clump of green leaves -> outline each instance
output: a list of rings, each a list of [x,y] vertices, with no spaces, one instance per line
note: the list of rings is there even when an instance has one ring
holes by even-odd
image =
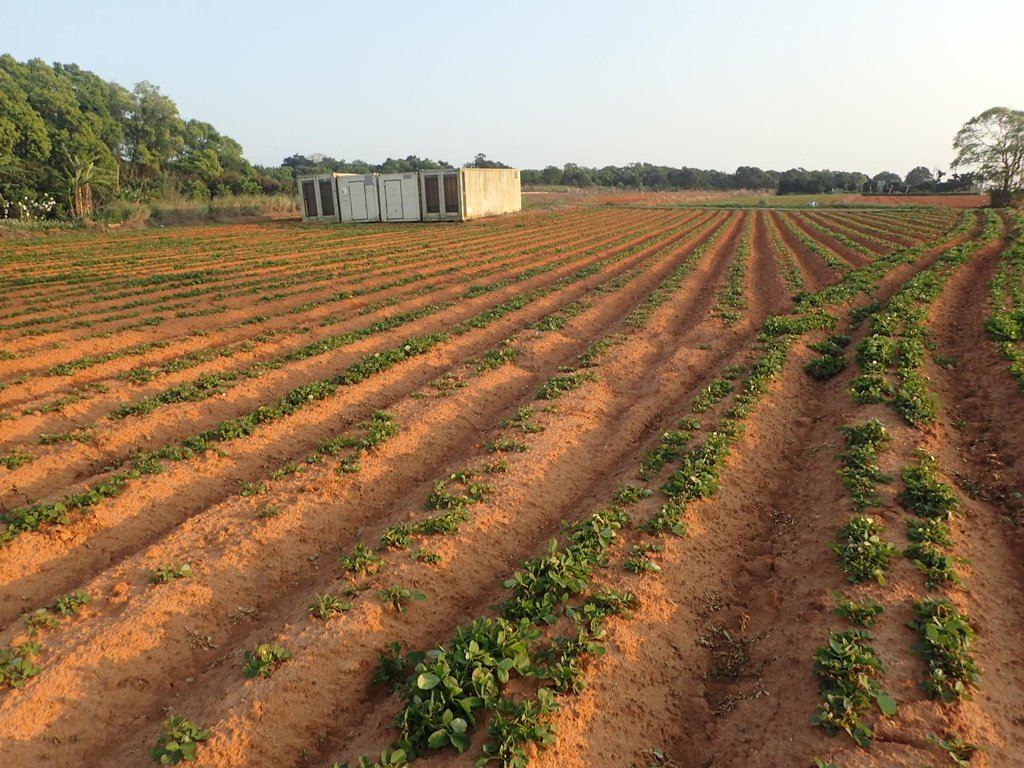
[[[871,579],[885,585],[885,571],[889,568],[891,559],[899,552],[896,547],[881,540],[883,526],[872,517],[860,515],[852,518],[848,524],[837,530],[838,541],[832,543],[832,549],[839,557],[841,566],[851,582],[856,583]]]
[[[537,394],[537,399],[555,399],[567,392],[578,389],[588,382],[593,382],[598,380],[597,374],[590,370],[581,371],[570,369],[564,369],[563,372],[554,376],[542,385]]]
[[[833,596],[837,599],[837,605],[833,612],[837,615],[846,618],[853,623],[865,628],[869,628],[873,626],[877,619],[884,611],[884,607],[877,601],[871,598],[861,601],[851,600],[841,593],[837,593]]]
[[[488,474],[500,474],[507,473],[509,466],[507,461],[503,459],[496,459],[484,465],[483,471]]]
[[[661,571],[661,566],[650,559],[649,554],[663,551],[664,545],[653,543],[633,545],[630,550],[625,562],[625,568],[630,571],[636,573],[657,573]]]
[[[862,511],[867,507],[880,505],[881,501],[876,485],[891,482],[892,478],[882,473],[878,465],[878,453],[892,439],[879,420],[873,420],[859,425],[845,425],[839,428],[846,438],[848,449],[842,457],[843,464],[838,473],[850,493],[856,511]]]
[[[712,382],[709,386],[704,389],[696,396],[692,405],[693,412],[704,413],[717,403],[726,397],[732,389],[732,381],[723,378]]]
[[[628,505],[637,503],[640,501],[653,495],[653,491],[648,488],[641,486],[626,484],[620,484],[616,492],[613,497],[613,501],[618,504],[624,504]]]
[[[416,550],[409,555],[413,560],[430,564],[437,564],[442,560],[441,555],[436,553],[423,550]]]
[[[643,480],[647,480],[662,470],[664,466],[677,457],[686,447],[689,441],[692,430],[687,428],[682,428],[678,430],[668,430],[662,433],[660,445],[644,452],[640,467],[639,477]]]
[[[935,457],[919,451],[917,463],[903,470],[901,476],[906,488],[899,494],[898,499],[906,509],[919,517],[926,519],[948,520],[952,518],[959,508],[959,502],[951,487],[941,482],[938,477],[938,467]]]
[[[677,500],[670,500],[659,509],[652,518],[639,526],[641,530],[654,534],[669,533],[681,537],[686,535],[688,528],[687,524],[682,519],[685,512],[685,505]]]
[[[278,517],[282,514],[282,509],[275,505],[268,505],[258,510],[255,516],[258,519],[270,519]]]
[[[244,656],[243,674],[247,678],[253,678],[258,676],[270,677],[274,669],[282,663],[293,657],[292,653],[279,644],[259,643],[253,649],[245,651]]]
[[[171,716],[163,724],[164,730],[158,738],[155,746],[149,753],[152,760],[162,765],[174,765],[184,761],[195,761],[197,754],[198,743],[208,739],[210,735],[210,730],[199,727],[189,720],[181,716]]]
[[[59,613],[64,616],[71,616],[77,614],[81,607],[87,604],[91,601],[91,597],[86,591],[77,591],[62,597],[56,601],[52,608],[54,612]]]
[[[352,602],[344,602],[336,596],[328,594],[320,594],[318,593],[314,595],[314,602],[308,606],[309,613],[318,618],[325,620],[334,615],[342,613],[352,609]]]
[[[368,547],[362,544],[357,544],[354,549],[351,555],[339,558],[339,562],[344,570],[357,573],[373,574],[377,572],[383,563],[383,559],[374,554]]]
[[[948,735],[944,738],[940,737],[933,733],[928,733],[926,738],[932,744],[944,750],[955,765],[961,768],[969,768],[971,759],[979,750],[978,745],[965,741],[957,735],[953,734]]]
[[[819,353],[818,357],[812,358],[804,367],[805,372],[813,378],[821,381],[831,379],[846,368],[845,349],[850,344],[850,336],[836,334],[822,341],[808,345],[810,349]]]
[[[0,466],[13,470],[18,468],[34,458],[29,454],[23,453],[15,449],[0,457]]]
[[[525,452],[528,446],[524,443],[505,436],[501,436],[491,443],[486,444],[486,448],[490,453],[501,452]]]
[[[375,685],[387,683],[392,683],[396,689],[406,680],[411,669],[421,662],[426,657],[423,652],[415,651],[404,654],[402,643],[392,642],[386,649],[378,654],[378,667],[371,682]]]
[[[926,586],[936,588],[948,584],[957,586],[962,583],[961,577],[955,569],[956,564],[967,563],[965,559],[952,555],[945,554],[934,545],[928,542],[914,542],[903,552],[925,576]]]
[[[504,768],[527,768],[529,761],[528,744],[533,743],[539,746],[549,746],[555,743],[555,727],[551,719],[559,705],[553,693],[545,688],[540,688],[533,700],[518,701],[502,696],[495,705],[496,713],[489,726],[488,733],[490,741],[483,746],[484,757],[476,764],[482,767],[494,761]]]
[[[177,566],[169,565],[158,567],[151,575],[149,580],[153,584],[158,584],[167,583],[177,579],[192,577],[192,568],[190,564],[185,563]]]
[[[532,406],[527,405],[517,409],[515,416],[502,421],[501,426],[508,428],[515,428],[527,433],[536,433],[544,431],[542,427],[533,423],[534,413]]]
[[[873,729],[860,718],[874,704],[884,715],[891,716],[896,713],[896,704],[875,679],[883,670],[883,665],[872,647],[867,644],[870,637],[866,630],[852,629],[840,633],[830,633],[828,644],[817,649],[814,658],[814,673],[818,679],[818,688],[824,699],[812,721],[815,725],[822,725],[831,736],[843,730],[850,735],[859,746],[867,748],[873,736]]]
[[[920,634],[920,640],[911,647],[927,662],[927,677],[920,685],[930,697],[940,699],[945,703],[971,699],[970,689],[976,687],[981,676],[969,650],[976,636],[967,618],[947,599],[927,599],[914,606],[915,619],[909,626]]]
[[[240,495],[244,497],[251,497],[261,495],[265,493],[267,489],[266,481],[261,481],[257,483],[249,482],[243,484],[240,491]]]
[[[5,685],[12,688],[22,688],[31,677],[38,675],[41,670],[31,659],[40,652],[40,646],[32,641],[19,645],[0,648],[0,685]]]
[[[719,433],[711,433],[706,438],[704,444],[683,454],[680,459],[678,467],[661,489],[669,498],[690,501],[713,496],[719,489],[719,478],[725,459],[729,453],[729,437]]]
[[[389,605],[400,613],[404,613],[408,610],[408,606],[411,601],[422,601],[427,598],[424,594],[399,585],[391,585],[391,586],[381,590],[378,593],[382,601],[387,605]]]

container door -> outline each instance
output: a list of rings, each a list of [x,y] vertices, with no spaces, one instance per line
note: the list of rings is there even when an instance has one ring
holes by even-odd
[[[302,194],[304,214],[306,218],[318,218],[319,214],[316,197],[316,183],[312,180],[305,180],[302,184]]]
[[[424,188],[424,210],[425,214],[437,217],[441,213],[440,192],[440,183],[438,174],[429,174],[423,176]]]
[[[401,180],[396,179],[384,181],[385,220],[396,220],[400,221],[405,218],[404,211]]]
[[[319,184],[320,200],[321,216],[329,218],[336,218],[336,210],[334,196],[334,186],[331,179],[320,179]]]
[[[458,218],[459,212],[459,181],[457,173],[445,173],[443,179],[443,187],[444,209],[447,218]]]
[[[352,216],[352,221],[365,221],[368,217],[367,213],[366,186],[363,179],[354,182],[350,182],[348,186],[350,194],[349,194]]]

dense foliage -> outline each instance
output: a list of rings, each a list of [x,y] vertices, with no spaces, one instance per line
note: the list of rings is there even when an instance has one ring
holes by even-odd
[[[958,153],[952,166],[974,168],[977,176],[993,188],[993,204],[1003,207],[1009,204],[1013,193],[1024,190],[1024,111],[994,107],[969,120],[956,135],[953,146]]]
[[[203,199],[216,195],[273,192],[291,188],[291,173],[286,169],[257,169],[243,157],[241,145],[203,121],[181,119],[174,101],[149,82],[140,82],[131,91],[72,64],[48,64],[37,58],[22,64],[7,54],[0,56],[0,217],[35,218],[90,215],[112,199],[144,200],[172,192]]]

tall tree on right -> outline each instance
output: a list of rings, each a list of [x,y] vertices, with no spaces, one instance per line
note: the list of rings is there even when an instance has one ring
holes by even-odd
[[[954,138],[953,147],[958,153],[952,165],[953,169],[972,168],[977,177],[992,187],[992,204],[996,207],[1004,207],[1010,204],[1014,192],[1024,190],[1024,111],[1010,109],[1003,107],[993,107],[966,122]]]

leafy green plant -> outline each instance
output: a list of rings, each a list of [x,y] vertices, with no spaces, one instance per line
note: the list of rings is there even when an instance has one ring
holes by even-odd
[[[164,730],[158,738],[155,747],[150,750],[149,754],[152,760],[162,765],[174,765],[184,761],[196,761],[198,744],[208,739],[210,735],[210,730],[199,727],[189,720],[181,716],[171,716],[163,724]]]
[[[681,537],[686,535],[689,526],[682,520],[685,510],[685,505],[678,501],[670,500],[659,509],[652,518],[639,526],[641,530],[652,534],[666,533]]]
[[[77,614],[81,607],[87,604],[91,601],[91,597],[86,591],[77,591],[59,598],[52,607],[53,611],[64,616],[69,616]]]
[[[969,768],[971,760],[979,750],[978,745],[965,741],[957,735],[953,734],[948,735],[944,738],[940,737],[933,733],[928,733],[926,737],[928,741],[946,752],[952,762],[960,768]]]
[[[613,497],[613,501],[618,504],[634,504],[653,495],[653,491],[642,486],[630,485],[628,484],[624,485],[620,484],[616,492]]]
[[[824,381],[833,378],[840,373],[846,368],[846,359],[840,354],[838,355],[824,355],[812,358],[804,366],[804,371],[813,378],[819,381]]]
[[[861,601],[853,601],[841,593],[836,593],[834,596],[837,601],[837,605],[833,612],[837,615],[846,618],[853,623],[865,628],[869,628],[873,626],[877,619],[884,611],[884,607],[877,601],[871,598]]]
[[[534,412],[533,407],[528,405],[518,408],[514,417],[502,421],[501,426],[507,428],[515,428],[527,433],[535,433],[542,432],[543,428],[533,422]]]
[[[561,373],[554,376],[541,386],[537,394],[537,399],[555,399],[567,392],[578,389],[588,382],[594,382],[598,380],[597,374],[589,370],[579,371],[571,369],[566,369]]]
[[[873,729],[861,719],[861,714],[875,704],[884,715],[891,716],[896,713],[896,704],[880,686],[875,678],[883,671],[883,665],[872,647],[866,644],[870,637],[866,630],[852,629],[839,633],[830,633],[828,644],[815,651],[814,673],[818,679],[819,691],[824,699],[812,721],[833,735],[841,731],[848,733],[860,747],[868,748],[873,736]]]
[[[881,540],[883,529],[881,523],[869,516],[856,516],[845,526],[837,530],[838,541],[832,543],[832,549],[839,557],[841,566],[851,582],[858,583],[872,578],[880,584],[885,584],[885,571],[889,568],[891,559],[899,552],[896,547]]]
[[[414,600],[418,601],[422,601],[427,598],[424,594],[399,585],[394,585],[378,591],[381,600],[386,604],[391,606],[400,613],[405,613],[408,609],[409,603]]]
[[[293,657],[292,653],[279,644],[259,643],[250,650],[245,651],[244,656],[243,674],[247,678],[253,678],[258,676],[270,677],[276,667]]]
[[[282,514],[282,509],[275,505],[268,505],[261,508],[255,515],[256,519],[270,519],[278,517]]]
[[[344,602],[334,595],[318,593],[314,595],[314,602],[308,606],[309,613],[318,618],[325,620],[336,614],[342,613],[352,609],[352,603],[348,602]]]
[[[5,455],[0,456],[0,465],[11,470],[16,469],[31,461],[34,458],[29,454],[21,452],[15,449],[13,449]]]
[[[351,474],[358,473],[361,469],[361,456],[350,456],[348,457],[344,457],[340,460],[336,469],[338,474]]]
[[[920,543],[925,542],[940,546],[948,547],[953,545],[950,529],[947,523],[941,519],[911,519],[907,518],[908,537],[911,542]]]
[[[551,719],[559,705],[554,695],[547,688],[539,688],[533,700],[517,701],[502,696],[495,704],[495,713],[488,730],[489,741],[483,745],[483,758],[476,763],[479,768],[495,761],[503,768],[527,768],[529,761],[528,745],[549,746],[555,743],[555,727]]]
[[[413,753],[452,745],[462,753],[470,746],[468,730],[476,722],[475,711],[482,707],[497,708],[502,686],[508,683],[513,674],[528,675],[532,669],[529,647],[541,634],[526,620],[513,622],[502,619],[482,618],[456,629],[455,637],[447,646],[427,652],[406,680],[402,691],[404,707],[394,720],[401,733],[396,746]]]
[[[41,670],[31,659],[40,652],[40,646],[32,641],[19,645],[0,648],[0,686],[5,685],[12,688],[22,688],[30,678],[38,675]]]
[[[441,555],[436,553],[422,550],[416,550],[409,556],[416,561],[431,564],[437,564],[442,560]]]
[[[917,568],[923,572],[926,578],[926,586],[933,588],[941,587],[945,584],[960,585],[962,581],[954,565],[967,562],[962,558],[942,553],[937,547],[929,542],[911,543],[904,552],[905,556],[912,561]]]
[[[662,491],[671,499],[679,498],[685,501],[690,501],[713,496],[719,489],[719,479],[724,460],[729,455],[729,439],[725,434],[711,433],[706,438],[704,444],[687,452],[680,458],[679,466],[662,487]]]
[[[524,452],[528,449],[526,444],[503,435],[491,443],[486,444],[486,448],[490,453],[501,452]]]
[[[409,757],[405,750],[398,749],[396,750],[386,750],[381,753],[379,760],[370,761],[371,759],[365,755],[360,757],[355,768],[404,768],[409,765]],[[348,762],[340,764],[336,763],[331,768],[349,768]]]
[[[249,482],[243,484],[240,491],[240,495],[244,497],[251,497],[261,495],[265,493],[267,489],[267,485],[263,480],[257,483]]]
[[[663,546],[655,543],[635,545],[631,548],[625,562],[625,568],[630,571],[636,573],[657,573],[661,571],[661,566],[654,562],[648,557],[649,553],[663,551]]]
[[[647,480],[660,471],[671,461],[676,458],[689,442],[691,430],[682,429],[680,430],[669,430],[662,433],[661,442],[657,447],[644,452],[640,467],[639,477],[643,480]]]
[[[935,457],[919,451],[917,463],[904,469],[901,475],[905,488],[897,497],[907,510],[921,518],[927,519],[948,520],[952,518],[959,508],[959,502],[951,487],[938,480],[938,466]]]
[[[23,616],[23,620],[30,629],[30,633],[34,633],[39,629],[57,627],[60,623],[60,618],[49,611],[49,608],[39,608]]]
[[[940,699],[945,703],[971,699],[970,689],[977,686],[980,675],[970,650],[975,634],[966,617],[947,599],[927,599],[914,605],[915,620],[909,625],[920,634],[920,640],[911,647],[927,662],[927,677],[920,685],[930,697]]]
[[[160,584],[170,582],[177,579],[184,578],[188,578],[192,576],[192,568],[190,564],[186,563],[176,566],[170,565],[158,567],[151,575],[149,580],[153,584]]]
[[[500,474],[507,473],[509,466],[507,461],[503,459],[497,459],[484,464],[483,471],[488,474]]]
[[[357,573],[373,574],[377,572],[383,563],[383,559],[374,554],[368,547],[362,544],[357,544],[354,549],[352,555],[340,557],[339,562],[344,570]]]
[[[732,389],[732,381],[725,379],[720,379],[714,381],[697,395],[693,402],[692,408],[694,412],[701,413],[705,412],[728,395]]]
[[[862,512],[867,507],[879,505],[882,501],[877,489],[878,484],[891,482],[892,478],[882,473],[878,465],[878,452],[892,439],[880,421],[873,420],[860,425],[845,425],[839,428],[846,438],[848,449],[842,457],[843,465],[839,471],[839,475],[850,493],[855,509]]]
[[[408,678],[410,670],[425,659],[425,653],[416,651],[404,655],[402,643],[392,642],[386,649],[378,654],[378,667],[372,679],[372,684],[377,685],[387,683],[393,683],[396,690]]]

